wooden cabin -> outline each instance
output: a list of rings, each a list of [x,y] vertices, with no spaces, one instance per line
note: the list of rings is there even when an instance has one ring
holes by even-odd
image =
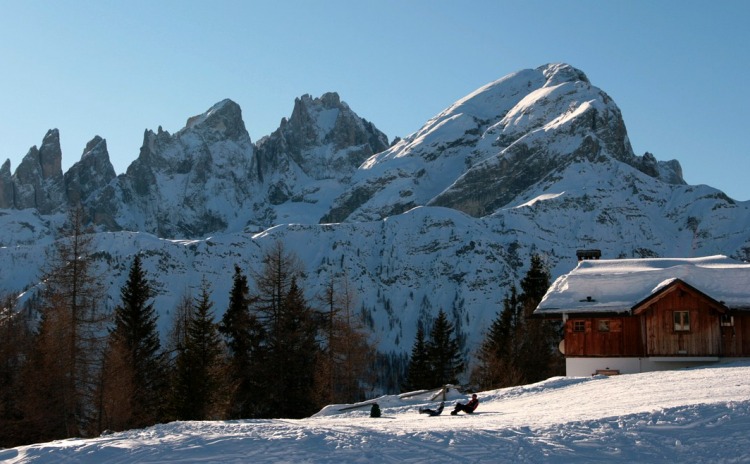
[[[750,358],[750,264],[738,262],[723,256],[682,259],[582,260],[574,270],[555,281],[535,311],[535,316],[563,319],[564,323],[564,339],[559,346],[566,356],[566,375],[578,376],[602,373],[607,375],[670,369]]]

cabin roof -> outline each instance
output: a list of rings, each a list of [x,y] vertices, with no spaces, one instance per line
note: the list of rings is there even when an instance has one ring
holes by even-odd
[[[679,279],[730,309],[750,309],[750,264],[734,260],[722,255],[697,258],[664,258],[597,260],[581,260],[575,269],[555,280],[535,311],[535,315],[541,316],[565,313],[628,313],[635,306]]]

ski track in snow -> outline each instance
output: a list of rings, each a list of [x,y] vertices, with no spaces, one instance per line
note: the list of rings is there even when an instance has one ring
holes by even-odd
[[[71,440],[53,443],[51,447],[38,449],[33,462],[88,462],[87,456],[95,457],[96,462],[121,463],[181,462],[186,463],[221,462],[287,462],[291,463],[376,462],[484,462],[491,461],[536,462],[602,461],[613,462],[750,462],[747,432],[750,422],[750,402],[744,402],[731,408],[723,405],[704,406],[661,411],[654,415],[647,413],[587,422],[579,422],[537,429],[529,427],[494,428],[485,423],[465,429],[467,421],[481,422],[480,416],[432,419],[460,421],[461,425],[450,424],[456,430],[412,430],[408,427],[377,431],[374,426],[325,426],[287,421],[251,421],[220,426],[195,422],[195,429],[187,433],[173,430],[174,425],[156,427],[156,436],[140,433],[130,436],[131,432],[113,435],[111,439]],[[0,458],[7,458],[7,452],[0,452]],[[720,444],[712,438],[722,436]],[[32,462],[16,459],[8,462]]]
[[[384,416],[370,419],[368,406],[343,412],[334,404],[308,419],[176,422],[89,439],[73,439],[0,450],[0,463],[236,463],[259,462],[288,463],[400,463],[507,462],[530,463],[605,462],[620,463],[643,462],[750,463],[750,363],[731,366],[606,377],[578,378],[559,377],[535,384],[480,393],[480,406],[475,414],[450,416],[451,404],[466,397],[450,392],[443,415],[431,418],[417,413],[418,406],[433,405],[428,393],[403,400],[396,396],[377,398]]]

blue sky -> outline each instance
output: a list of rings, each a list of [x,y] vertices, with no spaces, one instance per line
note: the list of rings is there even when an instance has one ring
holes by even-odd
[[[110,157],[119,174],[137,157],[145,129],[179,131],[191,115],[199,114],[226,97],[241,105],[245,123],[253,141],[271,133],[291,112],[295,97],[336,91],[353,110],[393,138],[417,131],[428,119],[468,93],[511,72],[552,62],[567,62],[586,72],[592,83],[607,92],[621,108],[635,154],[651,152],[660,160],[679,159],[687,183],[712,185],[739,200],[750,200],[750,133],[750,98],[745,88],[750,76],[750,2],[737,0],[710,1],[670,0],[652,1],[538,1],[504,0],[463,2],[438,0],[202,1],[82,1],[0,0],[0,162],[10,158],[13,171],[32,145],[39,145],[48,128],[60,129],[64,170],[79,160],[86,143],[97,134],[107,139]]]

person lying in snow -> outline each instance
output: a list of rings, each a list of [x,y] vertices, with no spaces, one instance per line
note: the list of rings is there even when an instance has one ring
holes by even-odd
[[[444,408],[444,402],[441,402],[436,410],[431,409],[427,408],[419,408],[419,413],[422,414],[428,414],[431,416],[437,416],[441,414]]]
[[[476,394],[473,394],[471,399],[468,403],[464,404],[460,402],[456,404],[455,409],[451,413],[451,415],[457,415],[461,411],[467,413],[471,413],[475,410],[479,403],[478,399]]]

